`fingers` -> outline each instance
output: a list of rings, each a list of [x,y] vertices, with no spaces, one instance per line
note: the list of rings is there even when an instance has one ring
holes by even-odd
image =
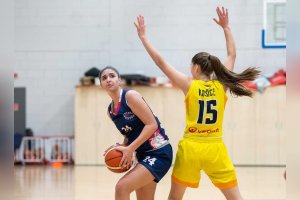
[[[143,16],[142,15],[138,15],[138,22],[141,24],[143,21]]]
[[[119,166],[123,168],[129,168],[131,165],[131,158],[124,156],[123,157],[121,161]]]
[[[139,27],[144,26],[144,17],[142,15],[138,15],[137,18],[137,23],[135,22],[136,27]]]
[[[217,20],[216,18],[213,18],[213,19],[217,24],[223,28],[227,27],[229,22],[228,17],[228,9],[223,7],[223,6],[221,7],[217,7],[216,10],[218,16]]]
[[[219,17],[219,18],[223,17],[228,16],[228,11],[227,7],[226,9],[222,6],[221,10],[220,7],[216,7],[218,8],[216,10]]]
[[[116,146],[114,149],[118,151],[119,151],[123,152],[121,151],[125,148],[121,146]]]
[[[123,167],[125,163],[125,159],[124,156],[123,156],[119,165],[119,167],[125,168]]]
[[[219,7],[217,7],[216,11],[218,16],[220,17],[221,13],[221,11]]]
[[[228,23],[228,9],[223,7],[219,8],[221,7],[217,7],[216,10],[218,16],[218,20],[214,19],[215,22],[219,25],[223,27],[227,25]]]
[[[138,35],[141,39],[145,37],[146,28],[145,27],[144,17],[142,15],[138,15],[136,21],[135,20],[134,24],[137,30]]]
[[[142,24],[142,18],[141,20],[142,16],[140,15],[138,16],[138,20],[140,27]]]
[[[123,155],[120,163],[119,166],[123,168],[129,168],[131,166],[131,162],[133,154],[132,155],[131,151],[127,151],[125,148],[122,152],[123,152]]]
[[[140,26],[140,15],[138,15],[137,18],[137,24],[139,28]]]
[[[140,14],[141,19],[141,23],[144,27],[144,17],[141,15]]]
[[[212,19],[218,24],[219,24],[218,20],[214,18]]]
[[[123,156],[119,164],[120,167],[125,168],[127,165],[127,160],[125,155],[124,154],[123,152]],[[116,148],[116,150],[120,150],[118,149]]]

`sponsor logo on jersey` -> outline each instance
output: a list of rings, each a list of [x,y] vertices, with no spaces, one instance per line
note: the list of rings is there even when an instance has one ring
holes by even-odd
[[[220,131],[219,128],[215,129],[216,130],[206,129],[208,130],[199,129],[195,127],[189,127],[189,129],[188,129],[190,133],[200,134],[204,133],[202,134],[206,133],[208,134],[215,133],[216,133]]]
[[[129,120],[134,118],[136,116],[131,112],[125,112],[123,115],[126,120]]]

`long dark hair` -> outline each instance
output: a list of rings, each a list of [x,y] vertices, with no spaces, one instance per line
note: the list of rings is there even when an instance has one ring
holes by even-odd
[[[247,96],[251,97],[252,95],[252,91],[246,88],[242,83],[245,81],[250,81],[254,80],[259,76],[260,72],[257,68],[253,67],[250,67],[240,73],[236,73],[229,70],[223,65],[217,57],[205,52],[200,52],[195,55],[192,59],[192,63],[200,66],[201,70],[206,76],[210,77],[214,74],[219,81],[226,87],[228,87],[231,93],[237,96]]]

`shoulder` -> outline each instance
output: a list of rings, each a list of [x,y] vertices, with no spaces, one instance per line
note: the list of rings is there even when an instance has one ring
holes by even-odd
[[[197,89],[205,84],[204,83],[203,81],[198,79],[195,79],[190,81],[189,90],[188,91],[192,90]]]
[[[193,80],[192,77],[188,77],[188,83],[186,88],[181,90],[183,91],[183,92],[185,96],[188,94],[192,87],[192,86],[195,82],[194,78]]]
[[[136,98],[137,97],[141,97],[141,94],[138,92],[134,90],[129,90],[127,91],[125,96],[127,100]]]
[[[191,79],[189,83],[189,87],[187,91],[184,91],[184,93],[186,97],[190,95],[195,89],[195,88],[199,88],[199,85],[200,81],[198,80]]]
[[[134,90],[128,90],[125,95],[125,98],[127,102],[127,103],[131,104],[129,103],[135,102],[139,99],[142,99],[142,97],[140,93]]]

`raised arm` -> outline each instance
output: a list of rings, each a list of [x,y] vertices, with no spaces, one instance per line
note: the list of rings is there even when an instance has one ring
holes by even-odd
[[[143,45],[150,56],[155,63],[170,80],[177,86],[186,94],[189,88],[190,81],[186,75],[180,72],[166,62],[159,52],[154,48],[146,36],[146,29],[143,16],[139,15],[136,22],[134,22],[135,26],[136,26],[138,35]]]
[[[218,6],[216,10],[216,11],[218,15],[218,20],[214,18],[213,20],[220,26],[221,26],[224,32],[225,37],[226,41],[227,55],[227,57],[224,64],[226,67],[228,69],[232,71],[234,67],[236,56],[236,50],[235,43],[233,35],[229,26],[229,23],[228,10],[223,7],[221,10]]]

